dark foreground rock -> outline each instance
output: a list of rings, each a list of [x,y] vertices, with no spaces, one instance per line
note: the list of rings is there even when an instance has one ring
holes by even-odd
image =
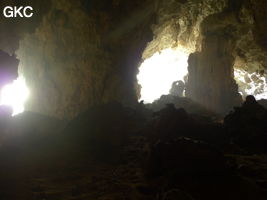
[[[121,148],[126,145],[130,134],[135,132],[143,123],[142,119],[143,119],[142,114],[138,114],[135,110],[131,108],[125,107],[121,104],[117,102],[112,102],[107,104],[96,106],[89,109],[85,112],[81,114],[69,123],[63,131],[63,134],[67,136],[71,142],[74,142],[80,144],[88,150],[95,152],[95,155],[104,159],[108,159],[113,157],[113,156],[117,157]]]
[[[232,155],[224,155],[221,150],[224,145],[220,145],[222,139],[221,135],[228,135],[223,124],[212,123],[194,118],[182,109],[177,109],[170,105],[166,108],[155,114],[153,118],[147,120],[151,122],[147,124],[141,111],[128,108],[116,103],[112,103],[91,108],[68,124],[60,133],[62,121],[32,113],[26,113],[15,118],[12,124],[13,129],[22,135],[13,134],[5,145],[0,147],[0,199],[29,200],[51,199],[60,200],[96,199],[101,200],[206,200],[234,200],[238,199],[251,200],[265,200],[267,196],[265,189],[266,177],[266,156],[252,157],[238,154]],[[191,139],[182,135],[192,136]]]
[[[158,99],[148,106],[151,109],[157,112],[158,111],[164,108],[165,108],[166,104],[171,104],[175,105],[176,108],[184,108],[188,113],[193,114],[198,114],[204,116],[214,117],[218,117],[215,113],[205,108],[199,104],[193,101],[189,98],[176,96],[171,94],[169,95],[163,95]]]
[[[224,118],[224,123],[229,132],[231,138],[233,142],[253,153],[267,152],[267,110],[263,106],[256,102],[255,98],[252,96],[248,96],[242,107],[237,107],[229,114]]]
[[[180,138],[175,140],[167,142],[159,142],[152,146],[151,153],[149,159],[147,173],[148,171],[148,176],[153,177],[165,175],[169,175],[173,178],[177,178],[177,180],[182,177],[193,176],[210,176],[214,175],[223,174],[227,172],[226,162],[222,153],[216,149],[209,145],[200,141],[192,140],[188,138]]]
[[[204,117],[196,117],[195,115],[189,114],[182,108],[176,109],[173,104],[167,104],[164,108],[159,111],[154,113],[154,117],[147,131],[147,134],[150,139],[150,141],[155,142],[159,140],[162,141],[169,141],[181,137],[185,137],[192,138],[196,140],[201,140],[216,146],[221,147],[229,142],[229,138],[226,131],[225,127],[220,123],[216,123],[211,121],[211,120]]]

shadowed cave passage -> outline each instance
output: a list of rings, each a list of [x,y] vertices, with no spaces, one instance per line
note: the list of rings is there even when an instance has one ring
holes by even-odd
[[[267,24],[267,2],[262,0],[239,0],[234,2],[226,0],[178,0],[174,1],[154,0],[93,0],[89,1],[83,0],[27,0],[18,3],[33,5],[35,13],[32,19],[15,18],[11,19],[0,18],[0,46],[6,58],[14,60],[7,66],[0,52],[0,81],[2,90],[0,112],[0,199],[21,200],[127,200],[263,200],[267,199],[267,133],[266,86],[267,40],[265,36]],[[0,6],[17,5],[17,0],[0,1]],[[3,76],[5,69],[9,72],[8,81]],[[16,112],[14,116],[7,106],[12,106]]]

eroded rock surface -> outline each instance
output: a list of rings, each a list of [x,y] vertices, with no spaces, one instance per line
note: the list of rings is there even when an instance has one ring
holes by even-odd
[[[61,0],[62,1],[52,1],[52,5],[50,11],[43,18],[42,22],[35,32],[26,36],[20,43],[20,47],[17,53],[21,61],[20,67],[21,73],[25,76],[33,97],[28,103],[27,109],[63,118],[72,118],[88,106],[114,100],[118,100],[127,104],[130,104],[136,101],[135,84],[137,65],[140,59],[143,49],[150,37],[150,26],[153,20],[153,3],[149,4],[150,1],[129,1],[125,2],[117,1],[112,2],[106,1],[101,2],[94,1],[90,2]]]
[[[19,73],[24,75],[32,94],[26,109],[62,118],[72,118],[91,105],[116,100],[128,104],[135,103],[140,93],[136,78],[139,65],[143,59],[147,59],[155,53],[169,47],[181,47],[187,54],[194,53],[199,61],[198,64],[190,64],[189,71],[188,96],[199,103],[218,112],[226,111],[240,100],[234,79],[233,68],[243,69],[249,72],[258,72],[265,77],[266,59],[266,16],[266,2],[262,0],[251,1],[247,0],[232,1],[222,0],[190,0],[168,1],[151,0],[141,1],[92,1],[88,2],[84,0],[72,1],[64,0],[56,1],[21,1],[22,5],[31,4],[36,10],[35,18],[29,19],[1,20],[2,36],[0,43],[1,48],[11,53],[17,50],[18,57],[21,61]],[[8,4],[15,5],[14,0],[1,1],[1,7]]]

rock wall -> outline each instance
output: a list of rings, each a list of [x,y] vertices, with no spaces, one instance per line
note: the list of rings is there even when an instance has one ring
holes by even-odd
[[[26,79],[31,92],[31,97],[27,105],[26,109],[61,118],[72,118],[89,106],[109,101],[116,100],[128,104],[136,102],[135,84],[136,80],[137,66],[147,41],[149,41],[151,36],[150,26],[153,21],[153,16],[154,4],[149,1],[94,1],[76,0],[78,1],[60,0],[52,0],[51,10],[45,16],[35,32],[26,36],[21,40],[17,54],[20,60],[20,72]]]
[[[224,36],[216,35],[211,36],[203,38],[202,50],[203,51],[191,54],[188,61],[189,65],[189,74],[186,95],[195,101],[203,105],[207,108],[216,112],[225,114],[235,106],[239,105],[241,103],[242,99],[238,91],[238,87],[234,79],[233,74],[234,57],[231,54],[233,47],[232,41],[228,38]]]
[[[255,11],[259,12],[263,14],[262,9],[254,9],[259,5],[261,1],[251,1],[241,0],[234,3],[229,1],[226,8],[219,13],[211,15],[204,19],[201,24],[202,46],[201,50],[191,55],[189,59],[189,75],[186,95],[210,109],[224,114],[228,112],[233,106],[238,105],[242,102],[240,95],[238,93],[238,87],[234,79],[234,68],[240,68],[252,72],[260,71],[264,74],[266,51],[260,46],[264,44],[266,38],[262,37],[260,42],[257,42],[257,35],[262,35],[262,28],[257,29],[258,25],[255,20],[259,14],[256,14]],[[261,23],[266,24],[264,19],[262,20],[258,19]]]
[[[232,106],[242,102],[238,94],[238,88],[233,78],[233,66],[236,58],[232,55],[234,50],[236,41],[232,35],[236,34],[231,28],[232,23],[237,23],[232,11],[225,11],[229,7],[238,5],[229,5],[228,2],[223,0],[217,1],[202,0],[202,1],[163,1],[159,4],[158,15],[159,16],[158,23],[153,26],[154,39],[148,45],[143,55],[144,59],[149,57],[156,52],[169,47],[182,47],[188,54],[193,53],[189,58],[189,78],[187,86],[186,95],[202,105],[213,111],[222,112],[228,111]],[[228,25],[230,30],[224,30]]]
[[[201,41],[200,26],[202,22],[206,17],[216,13],[221,12],[225,8],[227,4],[226,0],[216,0],[218,1],[210,0],[173,0],[169,1],[157,1],[157,21],[152,27],[153,32],[154,36],[153,40],[149,42],[143,54],[143,59],[146,59],[150,57],[155,53],[164,49],[172,47],[172,48],[181,47],[192,53],[201,48]]]
[[[191,54],[189,61],[189,79],[187,91],[187,95],[196,101],[210,108],[219,112],[226,110],[238,102],[237,86],[233,78],[233,67],[240,68],[250,71],[260,71],[265,74],[267,56],[265,30],[267,26],[266,16],[267,3],[263,0],[172,0],[168,1],[158,0],[138,0],[134,1],[126,0],[89,0],[62,0],[36,1],[22,0],[21,5],[32,5],[36,11],[35,17],[31,19],[4,19],[0,20],[1,33],[0,48],[11,53],[15,51],[20,61],[19,72],[25,77],[31,92],[31,96],[26,109],[61,118],[72,118],[91,105],[114,100],[129,104],[135,103],[138,96],[138,88],[136,77],[138,66],[142,60],[165,48],[181,46]],[[0,6],[19,4],[13,0],[5,0],[0,2]]]
[[[248,0],[227,1],[221,0],[220,1],[204,0],[200,1],[188,0],[186,1],[161,1],[158,5],[158,21],[153,27],[154,39],[148,45],[143,55],[143,59],[148,58],[158,51],[171,47],[175,48],[181,46],[192,54],[189,59],[189,74],[186,95],[201,104],[214,111],[225,114],[234,106],[240,104],[242,100],[238,92],[238,86],[235,82],[234,77],[234,68],[239,68],[248,71],[249,73],[256,72],[260,74],[260,76],[267,77],[266,68],[267,59],[265,44],[267,41],[265,36],[267,24],[265,14],[266,16],[267,3],[263,0],[252,1]]]
[[[239,32],[239,28],[235,13],[227,10],[223,12],[209,16],[201,23],[202,45],[202,51],[191,54],[188,61],[189,65],[189,74],[186,95],[196,101],[207,107],[209,109],[221,113],[227,113],[233,106],[241,103],[241,98],[238,92],[238,87],[234,80],[233,68],[235,59],[233,55],[236,45],[236,37]]]

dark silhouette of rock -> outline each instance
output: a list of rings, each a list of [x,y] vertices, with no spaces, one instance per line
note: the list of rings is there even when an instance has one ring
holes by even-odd
[[[173,104],[167,104],[166,107],[159,111],[154,113],[154,119],[151,124],[150,128],[147,133],[149,138],[152,143],[158,140],[167,142],[180,137],[188,137],[197,140],[205,141],[205,142],[221,147],[229,142],[228,136],[227,135],[225,129],[221,123],[215,123],[208,119],[198,116],[189,114],[182,108],[176,109]]]
[[[193,114],[195,114],[205,116],[210,118],[213,117],[215,118],[218,117],[215,113],[208,110],[199,104],[195,102],[190,99],[185,97],[181,97],[169,94],[170,95],[162,95],[159,99],[155,101],[150,105],[146,106],[149,108],[153,110],[154,111],[158,111],[164,108],[165,108],[166,104],[174,104],[176,108],[181,108],[185,109],[188,113]]]
[[[151,135],[151,141],[155,141],[160,139],[162,141],[168,141],[181,136],[188,136],[188,133],[192,131],[189,130],[194,126],[195,122],[191,119],[187,113],[183,108],[178,109],[177,110],[173,104],[166,104],[166,107],[159,111],[154,113],[153,116],[154,116],[154,120],[152,126]]]
[[[109,103],[97,106],[92,107],[85,112],[81,114],[74,119],[68,124],[63,132],[68,135],[72,143],[73,142],[79,144],[83,146],[95,154],[99,158],[108,159],[112,159],[112,156],[119,156],[119,152],[122,147],[127,144],[128,137],[132,130],[135,130],[136,124],[140,122],[135,110],[125,107],[121,104],[117,102],[109,102]]]
[[[258,101],[259,104],[263,106],[267,109],[267,99],[262,99]]]
[[[141,122],[142,123],[146,121],[150,118],[151,118],[151,117],[153,113],[153,111],[147,108],[147,106],[145,105],[143,100],[140,101],[140,103],[139,101],[135,107],[134,106],[136,114],[138,115]]]
[[[250,95],[251,96],[247,96],[246,100],[241,107],[235,107],[233,111],[226,116],[224,120],[225,125],[227,128],[234,143],[238,144],[243,148],[247,149],[253,152],[266,152],[267,150],[266,143],[267,145],[267,110],[263,106],[258,103],[254,97]]]
[[[181,81],[177,81],[173,82],[172,87],[170,90],[170,94],[176,96],[183,97],[183,95],[185,88],[185,84],[184,82],[180,80]]]
[[[246,98],[246,100],[243,105],[244,106],[257,105],[257,102],[254,96],[252,95],[248,95]]]
[[[196,141],[191,139],[185,138],[180,138],[167,142],[159,141],[152,146],[151,153],[149,159],[148,167],[147,172],[149,177],[155,177],[165,175],[169,175],[178,179],[182,177],[193,176],[208,176],[214,174],[220,174],[226,172],[226,165],[225,160],[222,153],[216,149],[209,145],[200,141]]]

